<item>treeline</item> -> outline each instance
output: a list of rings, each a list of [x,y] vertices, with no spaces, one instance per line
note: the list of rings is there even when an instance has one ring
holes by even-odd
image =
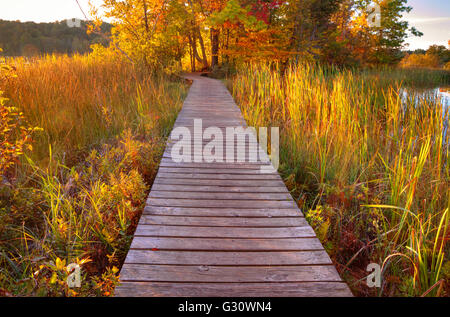
[[[0,46],[3,50],[3,55],[10,56],[33,56],[54,53],[64,53],[68,54],[88,52],[91,44],[98,44],[107,45],[108,41],[103,37],[97,34],[87,34],[87,23],[82,20],[78,28],[76,24],[70,27],[67,21],[59,21],[51,23],[41,23],[0,20]],[[103,23],[99,30],[104,34],[109,36],[111,29],[111,24]]]
[[[450,70],[450,50],[442,45],[431,45],[427,50],[419,49],[412,51],[408,51],[405,56],[401,62],[401,66],[406,67],[431,68],[442,68]]]
[[[313,60],[336,65],[361,66],[396,65],[404,56],[402,51],[405,40],[410,33],[420,37],[421,33],[402,19],[403,14],[412,11],[406,0],[266,0],[129,0],[120,1],[104,0],[102,7],[105,16],[116,21],[113,33],[114,48],[118,47],[132,59],[141,62],[150,67],[158,66],[169,67],[177,64],[190,65],[190,69],[213,69],[221,65],[235,65],[243,61],[275,61],[283,63],[301,59]]]

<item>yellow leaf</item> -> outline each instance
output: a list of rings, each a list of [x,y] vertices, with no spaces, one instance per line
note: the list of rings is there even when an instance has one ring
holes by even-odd
[[[55,265],[56,263],[56,267],[58,270],[62,270],[65,266],[65,262],[67,261],[63,260],[62,260],[58,258],[56,258]]]
[[[57,280],[57,275],[55,271],[52,275],[52,276],[49,282],[50,284],[54,284]]]
[[[77,264],[81,265],[80,266],[86,263],[88,263],[92,261],[89,257],[79,260],[77,257]]]

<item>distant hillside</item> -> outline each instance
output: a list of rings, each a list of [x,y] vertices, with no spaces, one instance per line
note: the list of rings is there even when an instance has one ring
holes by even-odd
[[[107,40],[96,34],[86,35],[86,22],[82,21],[80,27],[69,27],[66,21],[47,23],[41,23],[0,20],[0,47],[4,50],[3,55],[10,56],[32,56],[50,53],[67,53],[67,54],[88,52],[90,45],[96,43],[107,44]],[[102,27],[102,32],[107,35],[110,35],[111,25],[105,22]]]

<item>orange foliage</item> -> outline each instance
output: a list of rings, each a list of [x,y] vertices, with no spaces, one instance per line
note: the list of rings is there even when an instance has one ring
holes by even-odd
[[[431,54],[412,54],[404,57],[404,58],[401,62],[401,66],[403,67],[434,68],[438,68],[439,66],[439,60],[438,56]]]

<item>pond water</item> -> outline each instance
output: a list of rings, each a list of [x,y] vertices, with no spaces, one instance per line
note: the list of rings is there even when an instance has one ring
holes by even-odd
[[[450,87],[445,87],[447,88],[437,88],[433,90],[433,92],[440,100],[441,98],[441,102],[445,108],[449,107],[450,101]]]
[[[404,106],[407,107],[413,102],[413,104],[418,105],[420,104],[422,100],[428,100],[431,104],[435,103],[438,104],[438,103],[442,104],[443,109],[444,127],[443,133],[445,141],[448,132],[450,128],[449,117],[450,119],[450,87],[440,87],[442,88],[429,89],[425,89],[419,90],[417,89],[409,90],[405,88],[400,92]]]
[[[431,100],[435,99],[439,100],[445,109],[450,106],[450,87],[442,87],[440,88],[431,89],[417,90],[411,91],[407,89],[402,89],[403,100],[406,101],[410,98],[407,97],[415,97],[417,103],[421,99],[426,98],[430,98]]]

